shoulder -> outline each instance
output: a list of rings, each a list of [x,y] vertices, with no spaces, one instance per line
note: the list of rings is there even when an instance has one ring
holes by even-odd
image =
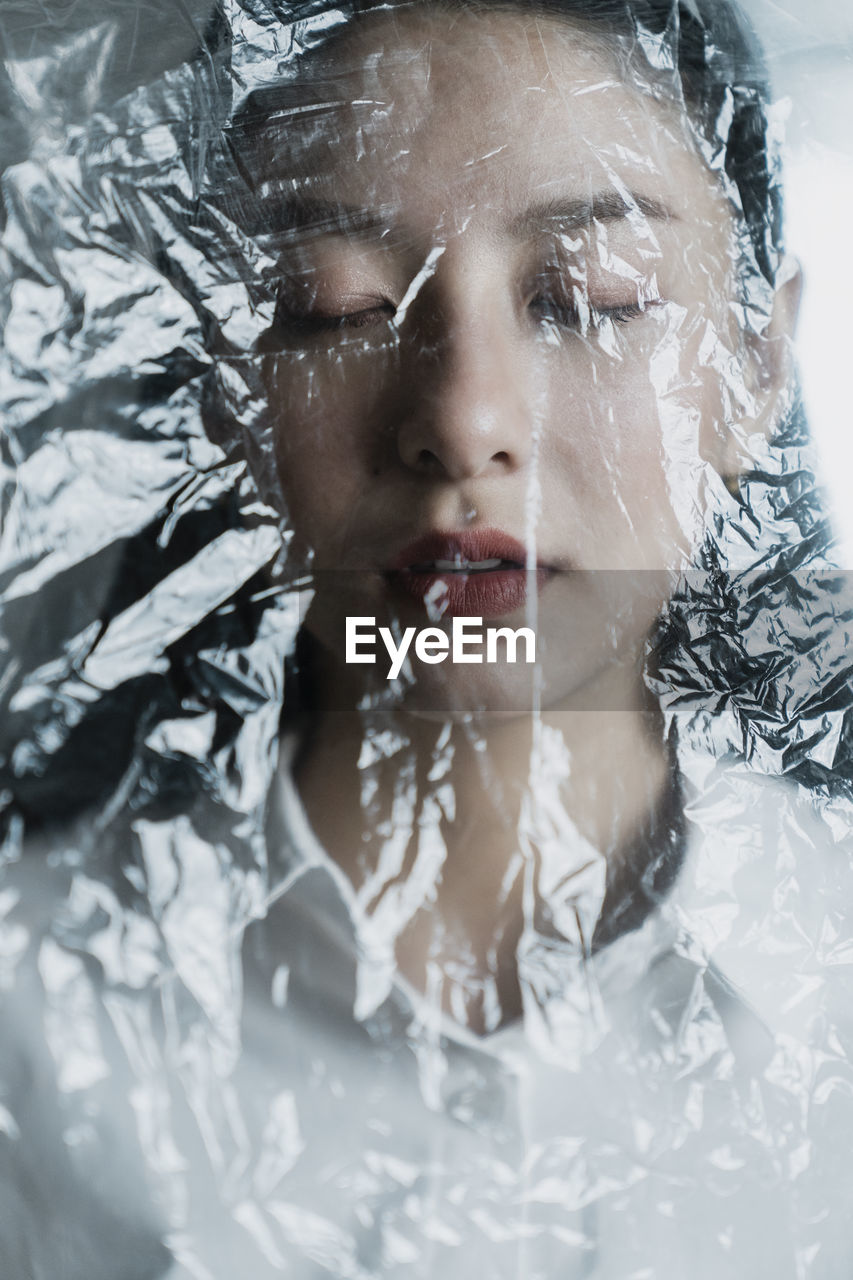
[[[777,1034],[791,1034],[802,1043],[811,1043],[821,1009],[836,1000],[841,973],[830,951],[853,933],[853,806],[782,778],[758,773],[743,762],[713,763],[700,783],[691,785],[687,799],[688,849],[670,907],[725,980],[742,993]]]

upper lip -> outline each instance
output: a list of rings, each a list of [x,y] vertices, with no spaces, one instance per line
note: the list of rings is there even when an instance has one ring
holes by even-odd
[[[461,531],[431,531],[408,544],[394,559],[390,567],[391,571],[451,572],[444,564],[440,570],[436,566],[437,561],[452,562],[454,570],[463,571],[468,567],[492,560],[507,562],[501,568],[544,568],[539,562],[529,562],[527,549],[524,544],[502,531],[486,528]]]

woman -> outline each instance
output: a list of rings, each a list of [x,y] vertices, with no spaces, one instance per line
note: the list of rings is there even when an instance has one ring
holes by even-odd
[[[129,1275],[466,1276],[479,1266],[495,1276],[836,1276],[850,1259],[843,1223],[846,1062],[834,1007],[806,981],[781,1034],[745,1005],[708,953],[746,974],[762,909],[732,910],[733,865],[755,900],[768,890],[758,852],[783,814],[788,874],[815,852],[818,821],[808,794],[715,766],[733,739],[724,715],[761,700],[768,673],[735,623],[755,602],[726,592],[723,568],[776,560],[818,540],[816,502],[785,475],[800,445],[789,355],[799,282],[783,255],[760,69],[745,26],[729,6],[569,3],[556,6],[417,4],[286,15],[247,3],[231,10],[210,65],[127,104],[134,130],[103,127],[81,162],[111,211],[89,215],[88,242],[130,243],[126,313],[157,297],[161,363],[138,422],[196,455],[194,484],[170,488],[170,511],[151,534],[172,559],[154,580],[152,545],[97,607],[108,620],[76,665],[83,687],[140,704],[129,764],[69,831],[66,822],[12,879],[19,948],[9,1054],[48,1082],[61,1064],[53,1114],[9,1087],[10,1187],[24,1228],[4,1231],[9,1274]],[[533,633],[537,660],[486,662],[431,662],[462,618]],[[286,553],[271,576],[248,576],[272,557],[257,488],[284,523]],[[788,952],[813,927],[797,911],[773,917],[775,945]],[[379,662],[347,662],[347,619],[359,619]],[[281,737],[277,694],[284,648],[297,636]],[[30,1220],[39,1199],[58,1204],[57,1225],[41,1239]],[[200,403],[207,433],[164,429]],[[243,506],[240,552],[221,499],[226,492]],[[714,811],[755,820],[722,840]],[[430,627],[432,646],[403,656],[404,635]],[[52,178],[64,197],[86,188],[77,170]],[[775,1007],[790,1003],[792,970],[783,970]],[[840,860],[818,873],[845,888]],[[170,280],[166,308],[148,271]],[[35,805],[17,781],[20,812]]]
[[[682,81],[633,53],[612,21],[602,31],[581,7],[578,14],[431,11],[374,13],[310,58],[277,102],[249,100],[233,146],[253,195],[252,226],[276,225],[267,242],[281,274],[275,313],[261,344],[269,426],[293,537],[288,558],[317,585],[305,629],[317,643],[316,708],[296,765],[299,789],[320,842],[354,882],[372,919],[391,913],[381,944],[421,990],[431,966],[441,977],[443,1005],[482,1032],[521,1012],[515,963],[525,915],[523,866],[534,879],[554,822],[562,824],[557,858],[569,933],[583,954],[598,930],[613,934],[612,910],[599,915],[601,883],[578,898],[572,872],[603,881],[606,861],[614,882],[627,860],[631,882],[674,859],[676,796],[662,725],[650,711],[641,676],[643,651],[673,572],[695,562],[709,517],[707,491],[737,480],[753,435],[771,431],[790,406],[788,346],[799,286],[795,273],[753,305],[750,333],[738,311],[757,254],[719,176],[708,169],[684,103]],[[366,616],[399,630],[472,615],[515,626],[530,622],[540,652],[537,665],[418,663],[399,706],[364,715],[363,697],[380,693],[386,671],[344,662],[346,617]],[[362,800],[364,738],[394,732],[398,749],[371,770],[369,807]],[[437,752],[453,790],[453,813],[432,811]],[[393,818],[402,767],[410,817]],[[562,755],[568,777],[544,782]],[[525,830],[529,859],[519,863],[519,830]],[[396,846],[388,867],[387,830]]]

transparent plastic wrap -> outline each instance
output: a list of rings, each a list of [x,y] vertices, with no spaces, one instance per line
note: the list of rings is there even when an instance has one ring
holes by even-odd
[[[783,118],[748,18],[726,0],[427,0],[334,6],[261,0],[46,11],[21,1],[3,15],[2,443],[0,813],[0,1275],[6,1280],[449,1277],[846,1280],[853,1267],[853,872],[850,661],[853,600],[821,487],[793,345],[802,276],[783,238]],[[790,173],[824,174],[818,150]]]

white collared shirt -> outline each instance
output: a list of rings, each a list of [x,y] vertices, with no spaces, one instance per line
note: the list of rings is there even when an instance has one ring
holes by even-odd
[[[241,1060],[230,1084],[248,1134],[244,1182],[228,1189],[229,1213],[213,1212],[211,1199],[200,1198],[192,1236],[215,1276],[285,1274],[303,1279],[387,1277],[462,1280],[481,1273],[493,1280],[622,1280],[629,1276],[655,1280],[797,1278],[805,1252],[793,1172],[804,1138],[785,1076],[786,1060],[771,1034],[677,927],[685,902],[613,944],[587,967],[594,998],[553,1000],[527,1010],[524,1020],[482,1038],[474,1036],[392,974],[389,983],[380,958],[371,955],[350,884],[314,838],[291,781],[283,781],[283,825],[294,844],[289,887],[246,943],[247,975]],[[268,1272],[251,1256],[250,1240],[268,1258]],[[176,1269],[169,1280],[189,1280],[189,1267]]]
[[[847,1157],[853,1125],[843,1083],[851,1074],[845,1058],[766,1026],[707,959],[684,920],[713,925],[717,903],[701,880],[709,859],[732,858],[720,883],[749,868],[750,833],[740,828],[730,844],[709,819],[729,803],[709,786],[706,809],[693,805],[695,838],[681,886],[667,908],[578,968],[577,957],[539,953],[522,1020],[480,1039],[390,973],[358,915],[353,889],[313,836],[291,779],[283,776],[278,827],[285,837],[279,894],[267,913],[230,942],[216,913],[217,860],[203,841],[183,864],[185,884],[162,889],[183,906],[170,920],[175,978],[163,987],[159,1026],[147,1005],[102,986],[66,956],[39,954],[48,1001],[19,1042],[32,1045],[46,1027],[62,1096],[77,1119],[64,1122],[62,1159],[49,1170],[53,1120],[7,1099],[7,1127],[22,1124],[36,1177],[52,1182],[56,1214],[68,1212],[80,1237],[62,1280],[273,1280],[404,1280],[535,1280],[720,1279],[836,1280],[853,1257],[843,1209],[853,1182]],[[759,781],[739,809],[768,842],[774,814],[796,809]],[[38,1003],[21,988],[18,1027],[23,1027]],[[726,953],[743,975],[748,947],[730,942]],[[712,913],[704,918],[694,903],[700,890]],[[128,1241],[119,1265],[109,1241]],[[753,875],[749,892],[760,899],[764,883]],[[25,1280],[11,1263],[3,1280]]]

